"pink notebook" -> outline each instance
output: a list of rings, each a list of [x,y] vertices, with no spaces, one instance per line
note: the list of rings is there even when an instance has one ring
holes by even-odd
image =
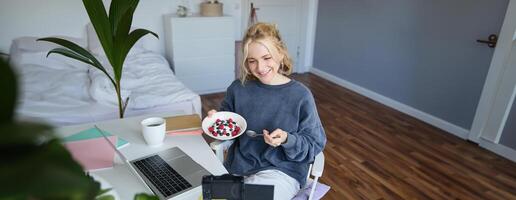
[[[198,130],[194,130],[178,131],[167,131],[166,134],[170,136],[175,135],[199,135],[203,133],[203,130],[201,129],[196,129]]]
[[[104,137],[103,137],[77,141],[70,142],[66,142],[64,145],[72,155],[73,158],[80,163],[83,168],[88,171],[101,169],[112,168],[114,159],[115,151],[110,144],[106,141]],[[117,141],[117,136],[109,136],[108,138],[114,145]]]

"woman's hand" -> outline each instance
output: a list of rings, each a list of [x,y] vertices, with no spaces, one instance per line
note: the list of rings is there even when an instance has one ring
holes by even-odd
[[[217,111],[213,109],[207,112],[207,116],[210,117],[215,113],[217,112]]]
[[[271,133],[269,135],[269,131],[265,130],[263,130],[263,133],[264,141],[271,146],[276,147],[286,142],[288,135],[288,133],[280,129],[276,129]]]

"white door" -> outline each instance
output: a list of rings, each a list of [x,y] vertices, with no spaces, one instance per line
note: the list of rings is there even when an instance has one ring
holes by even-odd
[[[498,42],[489,71],[476,112],[472,127],[469,135],[469,139],[478,143],[480,137],[495,143],[498,143],[515,95],[516,95],[516,0],[510,0],[505,17]]]
[[[507,63],[503,73],[501,73],[500,82],[497,93],[494,98],[493,105],[489,113],[484,132],[482,133],[482,137],[495,143],[499,143],[500,138],[507,119],[516,94],[516,42],[513,42],[510,57]]]
[[[283,40],[287,46],[289,54],[293,61],[294,67],[294,71],[297,72],[300,64],[299,60],[301,49],[301,16],[300,14],[303,1],[297,0],[246,0],[243,5],[244,10],[243,14],[244,30],[248,27],[248,21],[251,5],[252,2],[255,8],[256,8],[257,18],[259,22],[265,22],[277,24]]]

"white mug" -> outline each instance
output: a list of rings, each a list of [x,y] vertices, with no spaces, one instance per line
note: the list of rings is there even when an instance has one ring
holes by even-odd
[[[141,122],[143,136],[147,144],[152,147],[157,147],[161,145],[162,144],[165,137],[166,127],[166,123],[165,119],[158,117],[153,117],[145,119]]]

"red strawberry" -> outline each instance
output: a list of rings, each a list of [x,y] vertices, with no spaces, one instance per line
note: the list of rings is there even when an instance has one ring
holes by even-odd
[[[214,132],[214,127],[212,126],[207,129],[211,132]]]

